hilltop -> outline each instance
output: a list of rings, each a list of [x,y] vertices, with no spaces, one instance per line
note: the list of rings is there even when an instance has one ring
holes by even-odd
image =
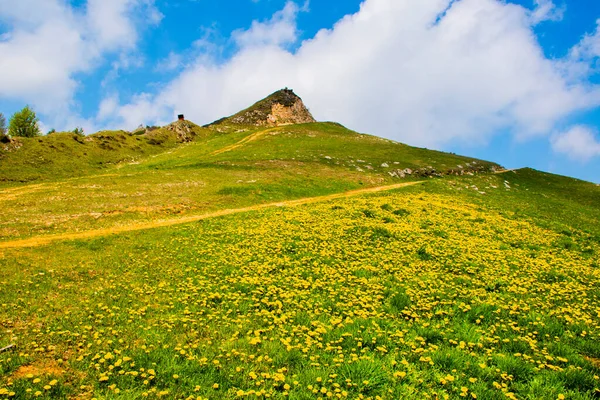
[[[282,89],[232,116],[201,127],[189,121],[177,121],[164,127],[149,127],[131,131],[104,131],[85,136],[70,132],[56,133],[35,138],[17,138],[6,144],[0,144],[0,183],[30,182],[82,176],[100,172],[107,173],[112,169],[132,164],[150,163],[152,158],[166,152],[180,151],[183,144],[194,144],[193,149],[199,154],[188,156],[195,159],[208,147],[230,144],[234,146],[230,156],[241,154],[242,159],[299,161],[330,165],[334,168],[346,167],[353,171],[364,172],[364,175],[380,175],[381,182],[394,178],[404,178],[481,172],[502,169],[497,164],[457,155],[413,147],[380,138],[351,131],[336,123],[317,123],[300,98],[292,90]]]
[[[316,122],[313,116],[303,103],[302,99],[291,90],[286,88],[275,92],[264,99],[245,109],[229,117],[223,118],[212,123],[206,126],[228,125],[259,126],[276,126]]]

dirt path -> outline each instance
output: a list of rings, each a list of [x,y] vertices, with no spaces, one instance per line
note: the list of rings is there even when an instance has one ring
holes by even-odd
[[[53,189],[59,188],[63,184],[74,181],[89,178],[112,177],[120,175],[118,174],[111,174],[88,175],[63,179],[58,181],[37,183],[35,184],[27,184],[25,185],[0,189],[0,200],[12,200],[22,195],[32,193],[40,190]]]
[[[0,249],[34,247],[46,245],[56,241],[84,239],[106,236],[122,233],[177,225],[233,214],[242,213],[275,207],[290,207],[319,202],[355,196],[363,194],[387,191],[423,183],[423,181],[416,181],[362,189],[322,196],[304,198],[300,199],[263,204],[256,205],[242,208],[220,210],[204,214],[188,216],[180,218],[168,219],[129,225],[88,231],[75,233],[69,233],[36,237],[12,241],[0,242]]]
[[[278,126],[277,128],[273,128],[259,131],[249,135],[236,143],[222,148],[210,153],[210,155],[218,155],[238,148],[249,142],[253,141],[266,134],[275,131],[282,129]]]

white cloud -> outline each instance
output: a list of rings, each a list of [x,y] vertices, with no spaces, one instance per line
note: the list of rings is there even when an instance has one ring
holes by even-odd
[[[101,101],[98,112],[96,118],[97,120],[102,121],[112,117],[117,110],[119,106],[119,100],[118,95],[114,94],[113,95],[106,97]]]
[[[204,54],[195,60],[160,92],[131,102],[126,106],[130,113],[139,107],[148,121],[169,119],[177,109],[193,120],[204,123],[233,113],[275,90],[286,86],[296,89],[318,119],[339,121],[354,129],[416,144],[437,147],[456,140],[466,143],[482,144],[499,131],[509,130],[519,139],[549,135],[558,123],[578,111],[598,106],[600,102],[600,89],[583,80],[580,73],[575,80],[564,71],[574,71],[580,61],[550,60],[545,57],[532,28],[531,10],[497,0],[422,0],[365,0],[358,13],[345,17],[330,30],[322,30],[313,38],[302,43],[295,52],[286,48],[296,38],[295,7],[289,3],[267,23],[254,22],[248,31],[237,31],[232,37],[240,44],[240,51],[226,63],[219,63]],[[539,7],[549,3],[539,1]]]
[[[536,7],[531,13],[532,22],[535,24],[545,21],[558,21],[562,20],[565,11],[565,7],[558,7],[554,4],[553,0],[534,0]]]
[[[127,59],[127,52],[132,51],[138,40],[137,18],[142,18],[147,22],[156,23],[161,15],[153,5],[153,0],[89,0],[85,8],[76,8],[61,0],[0,0],[0,21],[7,27],[7,31],[0,39],[0,98],[17,100],[32,104],[40,112],[51,115],[52,123],[61,125],[70,118],[69,112],[73,105],[73,97],[79,85],[74,75],[91,71],[109,53],[121,54],[121,59]]]
[[[153,2],[146,0],[88,0],[86,16],[91,36],[101,49],[111,50],[133,48],[136,44],[138,40],[138,33],[135,24],[136,15],[141,15],[144,23],[151,25],[159,23],[163,16],[153,5]]]
[[[600,140],[596,138],[595,132],[589,127],[581,125],[578,125],[571,128],[566,132],[553,136],[551,140],[552,147],[555,152],[567,155],[570,158],[577,161],[586,162],[595,157],[600,157]]]
[[[588,60],[600,57],[600,18],[597,21],[597,27],[594,33],[585,35],[579,44],[572,49],[571,53],[571,57],[575,59],[584,60]]]
[[[170,52],[168,56],[164,59],[157,62],[155,67],[155,71],[160,72],[167,72],[172,71],[178,69],[182,65],[183,59],[182,55],[178,54],[174,52]]]
[[[297,41],[298,33],[295,21],[297,14],[302,9],[295,3],[289,0],[283,9],[275,13],[269,21],[263,22],[253,21],[251,27],[247,30],[237,30],[232,33],[232,39],[242,48],[248,47],[265,46],[279,46],[292,44]]]

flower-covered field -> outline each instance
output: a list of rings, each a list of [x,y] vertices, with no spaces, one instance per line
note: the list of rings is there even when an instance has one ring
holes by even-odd
[[[171,228],[25,250],[6,250],[0,257],[0,348],[14,343],[16,347],[0,353],[0,398],[140,399],[145,398],[194,399],[262,398],[467,399],[592,399],[600,397],[600,244],[596,238],[576,230],[560,232],[543,229],[524,219],[470,204],[456,196],[399,192],[237,215]]]

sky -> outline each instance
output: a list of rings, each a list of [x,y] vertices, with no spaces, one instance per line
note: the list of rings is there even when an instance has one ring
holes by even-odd
[[[495,161],[508,168],[529,167],[600,183],[600,0],[303,0],[0,0],[0,110],[6,117],[29,104],[40,116],[42,130],[70,130],[82,126],[87,134],[106,129],[132,129],[142,125],[165,125],[181,113],[200,125],[233,114],[284,86],[295,90],[318,120],[339,122],[348,128],[414,145]]]

